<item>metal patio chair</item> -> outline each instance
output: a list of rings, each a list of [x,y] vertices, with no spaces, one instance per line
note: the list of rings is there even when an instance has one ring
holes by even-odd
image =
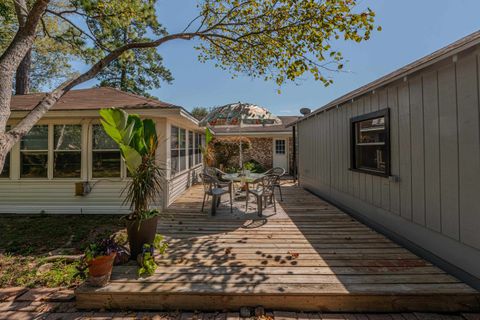
[[[204,191],[202,206],[201,212],[205,211],[204,210],[205,203],[211,195],[212,199],[212,207],[211,214],[214,215],[216,214],[216,209],[219,205],[221,200],[221,196],[228,193],[230,196],[230,212],[233,212],[232,184],[231,182],[227,184],[218,180],[216,177],[209,175],[205,173],[200,173],[200,177],[202,180]]]
[[[246,194],[246,203],[245,214],[248,210],[248,203],[250,195],[254,195],[256,199],[257,205],[258,215],[262,217],[263,208],[267,206],[267,200],[270,200],[271,204],[273,201],[274,211],[276,214],[276,205],[274,189],[276,184],[279,179],[279,176],[274,174],[270,174],[255,180],[253,182],[247,183]],[[252,190],[249,186],[253,186]]]
[[[273,187],[278,188],[278,189],[280,193],[280,197],[281,201],[283,201],[282,188],[281,190],[280,178],[285,175],[286,171],[284,168],[279,167],[275,167],[265,172],[266,175],[273,174],[278,176],[279,178],[275,186]]]

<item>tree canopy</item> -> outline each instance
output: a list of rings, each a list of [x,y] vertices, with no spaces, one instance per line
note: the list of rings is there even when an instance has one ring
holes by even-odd
[[[308,0],[302,1],[276,0],[203,0],[198,2],[198,16],[185,23],[185,28],[171,33],[164,29],[157,20],[154,0],[65,0],[61,2],[45,0],[31,0],[22,7],[23,0],[14,0],[14,6],[26,14],[24,24],[18,27],[14,36],[0,57],[0,169],[8,151],[64,94],[79,84],[96,77],[112,64],[133,57],[136,51],[156,48],[170,41],[199,39],[194,44],[201,62],[212,61],[215,66],[229,71],[234,75],[242,74],[274,81],[279,85],[289,81],[294,81],[308,73],[326,86],[333,81],[330,73],[343,69],[343,56],[335,47],[335,40],[360,42],[369,39],[374,28],[374,12],[367,8],[363,10],[357,6],[357,0]],[[62,38],[73,50],[77,50],[91,66],[86,72],[75,76],[59,86],[43,99],[26,117],[7,132],[5,131],[10,112],[10,105],[13,77],[22,60],[35,44],[35,39],[45,20],[50,17],[56,17],[68,26],[61,32]],[[129,30],[133,23],[144,26],[155,26],[158,32],[150,32],[151,39],[141,36],[130,37],[130,41],[119,41],[115,35],[118,30]]]
[[[194,107],[191,112],[191,113],[196,119],[200,121],[201,120],[209,113],[209,109],[205,107]]]

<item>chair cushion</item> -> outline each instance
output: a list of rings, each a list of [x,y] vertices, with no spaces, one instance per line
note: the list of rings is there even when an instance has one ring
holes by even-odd
[[[212,188],[211,193],[212,195],[219,196],[227,193],[230,191],[220,188]]]

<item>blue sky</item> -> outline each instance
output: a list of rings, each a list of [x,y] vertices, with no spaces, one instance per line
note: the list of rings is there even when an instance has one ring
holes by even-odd
[[[199,63],[192,42],[186,41],[169,42],[158,49],[164,58],[164,63],[172,72],[175,79],[171,85],[163,84],[161,88],[151,91],[158,99],[183,106],[189,110],[197,106],[211,107],[239,101],[253,103],[264,106],[277,115],[297,114],[300,107],[318,108],[337,97],[438,49],[462,37],[480,29],[480,0],[362,0],[359,5],[371,7],[376,13],[377,25],[382,25],[383,31],[374,33],[369,41],[361,43],[339,42],[337,48],[341,50],[346,60],[345,67],[348,72],[333,74],[334,84],[325,88],[321,83],[308,78],[300,81],[299,85],[290,83],[281,87],[281,94],[277,93],[278,86],[274,83],[242,76],[232,79],[230,73],[215,68],[213,63]],[[158,11],[159,19],[167,28],[170,33],[181,31],[189,20],[196,16],[196,0],[158,0]],[[90,82],[80,87],[91,87],[94,83]]]

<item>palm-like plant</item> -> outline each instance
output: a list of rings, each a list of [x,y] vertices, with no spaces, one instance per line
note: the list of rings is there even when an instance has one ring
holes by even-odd
[[[150,204],[155,200],[157,196],[163,189],[163,171],[158,165],[155,160],[155,155],[158,143],[154,120],[146,119],[142,120],[138,115],[129,114],[123,110],[114,108],[100,109],[101,123],[106,133],[119,145],[120,151],[131,177],[124,191],[126,193],[124,202],[129,203],[132,211],[128,218],[131,220],[141,220],[151,217],[158,212],[155,210],[150,210]]]

